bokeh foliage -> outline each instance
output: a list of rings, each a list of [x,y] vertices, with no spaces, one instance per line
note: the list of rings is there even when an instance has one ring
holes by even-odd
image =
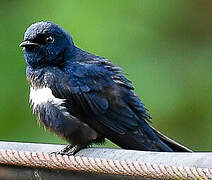
[[[0,101],[0,140],[35,142],[65,143],[61,139],[37,126],[28,104],[28,93],[29,89],[25,79],[24,69],[25,65],[22,53],[18,45],[23,39],[23,33],[29,25],[37,21],[46,20],[55,22],[70,32],[76,45],[85,50],[108,58],[114,63],[121,66],[128,75],[136,89],[136,93],[140,96],[153,118],[153,125],[165,134],[195,150],[208,151],[212,148],[212,109],[212,40],[212,0],[179,0],[175,1],[165,0],[158,1],[152,0],[93,0],[89,1],[83,0],[66,0],[62,1],[44,0],[31,1],[23,0],[0,0],[0,7]],[[110,143],[104,146],[111,146]]]

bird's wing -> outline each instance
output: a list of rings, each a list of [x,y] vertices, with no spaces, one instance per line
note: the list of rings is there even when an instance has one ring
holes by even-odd
[[[120,134],[124,134],[128,131],[133,131],[137,129],[144,124],[146,126],[145,120],[147,120],[150,118],[145,109],[143,105],[137,97],[132,92],[133,88],[130,83],[121,73],[121,69],[113,65],[107,61],[103,61],[93,62],[89,61],[89,63],[82,62],[74,63],[67,69],[69,75],[66,78],[61,76],[55,83],[53,93],[60,97],[65,99],[71,103],[69,104],[73,104],[73,100],[81,110],[80,113],[84,114],[88,117],[96,117],[100,123],[101,123]]]

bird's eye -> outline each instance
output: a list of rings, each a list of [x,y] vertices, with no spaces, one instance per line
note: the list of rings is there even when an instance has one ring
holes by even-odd
[[[46,42],[49,43],[53,43],[54,42],[54,38],[52,36],[48,36],[46,39]]]

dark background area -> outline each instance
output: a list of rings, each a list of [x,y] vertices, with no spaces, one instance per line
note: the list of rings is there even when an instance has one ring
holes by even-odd
[[[0,121],[0,140],[34,142],[65,143],[58,137],[38,127],[35,118],[32,114],[28,104],[28,97],[29,89],[25,77],[25,63],[21,50],[18,46],[23,39],[23,33],[30,24],[43,20],[53,21],[61,26],[71,34],[76,46],[95,54],[106,57],[115,64],[121,66],[135,87],[137,93],[148,109],[153,119],[152,125],[163,133],[197,151],[211,151],[212,145],[212,74],[212,0],[179,0],[175,1],[165,0],[158,1],[150,0],[105,0],[101,1],[97,0],[88,1],[84,0],[66,0],[62,1],[42,0],[30,1],[24,0],[20,1],[16,0],[0,0],[0,7]],[[103,146],[114,146],[109,142]]]

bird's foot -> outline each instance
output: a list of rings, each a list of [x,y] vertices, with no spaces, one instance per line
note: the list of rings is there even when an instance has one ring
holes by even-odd
[[[50,154],[61,155],[68,155],[69,156],[74,155],[82,149],[87,147],[84,145],[74,145],[74,146],[70,144],[68,145],[63,149],[59,151],[55,152],[51,152]]]

